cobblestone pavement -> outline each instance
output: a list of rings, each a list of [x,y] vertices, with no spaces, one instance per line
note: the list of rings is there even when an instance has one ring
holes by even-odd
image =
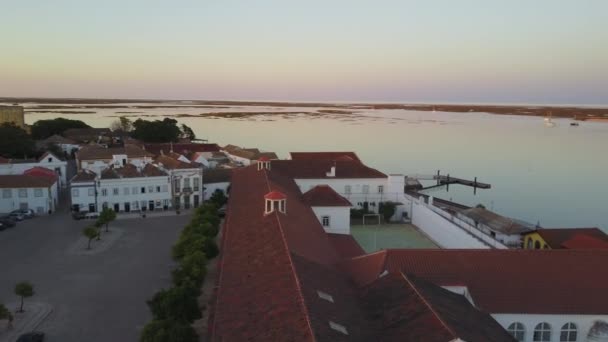
[[[64,212],[45,217],[39,217],[21,222],[16,227],[0,232],[0,302],[11,303],[18,300],[13,291],[15,284],[20,281],[29,281],[34,285],[35,295],[25,300],[52,305],[52,312],[36,329],[46,333],[48,342],[115,341],[137,341],[141,328],[151,318],[145,302],[159,289],[170,286],[170,271],[173,265],[170,255],[170,248],[191,216],[186,214],[140,219],[123,219],[115,221],[110,227],[120,232],[120,236],[100,252],[91,254],[71,253],[74,245],[80,243],[83,228],[92,221],[74,221]]]

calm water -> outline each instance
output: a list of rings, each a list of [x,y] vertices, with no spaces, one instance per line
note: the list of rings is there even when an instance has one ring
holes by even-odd
[[[438,170],[456,177],[471,178],[477,176],[479,181],[493,184],[491,190],[478,190],[476,197],[470,187],[451,186],[448,193],[442,188],[430,192],[436,196],[473,205],[480,203],[502,214],[547,227],[574,227],[599,226],[608,231],[605,196],[608,191],[608,123],[582,123],[577,127],[569,126],[570,120],[554,120],[558,127],[546,128],[541,117],[504,116],[479,113],[438,113],[397,110],[356,110],[356,117],[348,116],[268,115],[242,119],[192,118],[176,118],[193,128],[198,137],[223,145],[228,143],[277,152],[284,159],[290,151],[354,150],[369,165],[387,173],[432,174]],[[151,115],[145,119],[161,119],[164,115],[195,114],[206,112],[314,111],[315,108],[238,107],[224,108],[194,108],[185,106],[180,108],[159,108],[77,109],[97,112],[90,114],[26,113],[26,122],[30,124],[39,119],[62,117],[82,120],[94,127],[107,127],[116,117],[118,112],[139,112],[126,115]]]

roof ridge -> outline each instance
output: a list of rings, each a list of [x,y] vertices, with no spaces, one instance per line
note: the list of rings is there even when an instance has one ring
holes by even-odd
[[[403,272],[399,272],[402,277],[414,291],[416,294],[423,302],[429,309],[435,317],[446,329],[454,338],[454,339],[458,339],[459,337],[447,324],[440,316],[422,294],[420,293],[416,287]]]
[[[307,306],[304,297],[301,284],[295,268],[289,247],[287,243],[279,215],[275,210],[275,215],[278,225],[280,234],[282,239],[292,272],[299,296],[299,300],[301,303],[303,311],[310,333],[312,341],[316,341],[314,331],[310,320],[308,307]],[[272,191],[268,177],[267,169],[263,169],[264,177],[269,192]]]

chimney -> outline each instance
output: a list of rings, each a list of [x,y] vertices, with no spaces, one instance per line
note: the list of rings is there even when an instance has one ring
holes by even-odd
[[[286,195],[280,192],[276,191],[271,191],[264,196],[265,202],[265,210],[264,214],[266,215],[276,211],[286,214],[286,199],[287,199]]]
[[[326,176],[329,177],[335,177],[336,173],[335,174],[336,170],[336,166],[335,165],[331,167],[330,171],[326,173]]]

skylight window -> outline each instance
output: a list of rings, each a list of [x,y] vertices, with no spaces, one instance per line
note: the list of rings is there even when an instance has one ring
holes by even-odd
[[[319,297],[333,303],[334,301],[332,296],[326,293],[321,291],[317,291]]]
[[[346,327],[343,326],[334,322],[330,321],[329,320],[329,324],[332,329],[340,332],[346,335],[348,335],[348,331],[347,331]]]

